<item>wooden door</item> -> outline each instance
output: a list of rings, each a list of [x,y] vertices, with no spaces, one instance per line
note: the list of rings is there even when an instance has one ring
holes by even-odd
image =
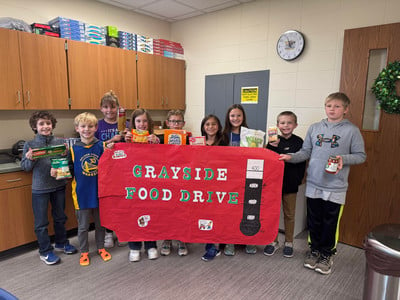
[[[165,109],[176,109],[185,110],[186,106],[185,105],[185,61],[176,59],[168,58],[163,57],[162,61],[163,61],[162,71],[163,79],[163,87],[164,105]]]
[[[123,108],[133,109],[137,107],[136,64],[136,52],[111,47],[95,45],[76,41],[68,41],[68,58],[70,89],[71,105],[71,109],[99,109],[102,96],[110,90],[114,91],[118,97]]]
[[[0,28],[0,40],[2,41],[0,44],[0,66],[0,100],[1,98],[0,109],[5,110],[23,109],[22,89],[20,65],[18,42],[18,31]]]
[[[362,129],[363,120],[364,104],[370,49],[387,49],[387,62],[392,62],[400,59],[400,23],[392,24],[345,30],[344,41],[340,90],[348,95],[352,102],[348,118],[359,127],[364,138],[367,156],[367,160],[364,164],[351,167],[346,204],[340,226],[340,241],[352,245],[361,247],[364,238],[375,226],[386,223],[400,223],[400,157],[399,153],[400,139],[400,115],[390,114],[381,111],[379,129],[375,131]],[[396,85],[399,87],[399,80]]]
[[[138,53],[137,69],[138,75],[138,107],[146,109],[164,109],[164,102],[162,89],[163,89],[161,70],[161,61],[162,57],[157,55],[151,55],[139,52]]]
[[[22,32],[19,32],[20,55],[24,101],[24,105],[25,109],[68,109],[68,91],[67,70],[65,46],[65,40],[57,38]]]

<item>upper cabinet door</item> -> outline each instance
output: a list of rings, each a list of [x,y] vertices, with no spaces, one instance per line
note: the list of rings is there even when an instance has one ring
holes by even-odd
[[[138,53],[138,91],[139,107],[147,109],[160,109],[164,110],[175,109],[185,109],[185,62],[182,60],[168,58],[161,56]]]
[[[0,40],[2,41],[0,44],[0,85],[0,108],[5,110],[22,109],[24,108],[23,101],[20,66],[18,43],[18,32],[12,30],[0,28]]]
[[[161,56],[152,55],[139,52],[138,53],[137,69],[138,71],[138,104],[140,108],[149,109],[162,109],[163,103],[162,85],[161,64]]]
[[[24,109],[68,109],[68,86],[66,61],[65,40],[63,39],[22,32],[19,32],[19,47],[23,88]]]
[[[68,58],[70,89],[71,109],[99,109],[102,96],[108,91],[113,90],[119,98],[120,105],[129,109],[137,108],[136,64],[136,52],[111,47],[95,45],[76,41],[68,41]]]
[[[185,110],[185,61],[177,59],[167,58],[163,57],[163,81],[164,86],[163,90],[165,106],[165,109],[176,109]]]

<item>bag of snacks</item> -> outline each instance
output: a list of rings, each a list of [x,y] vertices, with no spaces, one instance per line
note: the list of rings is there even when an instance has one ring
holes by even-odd
[[[164,132],[164,144],[184,145],[186,144],[186,138],[187,134],[186,130],[181,130],[165,129]]]
[[[57,173],[56,178],[57,180],[62,179],[70,178],[72,177],[68,166],[68,159],[66,158],[55,158],[51,159],[51,166],[52,168],[57,169]]]
[[[132,129],[132,141],[130,142],[137,143],[148,143],[148,139],[149,133],[147,130],[144,130]]]
[[[262,130],[249,129],[245,127],[241,127],[240,138],[240,146],[243,147],[255,147],[262,148],[264,145],[264,140],[265,132],[261,131]]]
[[[268,142],[277,142],[278,140],[278,128],[275,126],[271,126],[269,127],[268,128]]]

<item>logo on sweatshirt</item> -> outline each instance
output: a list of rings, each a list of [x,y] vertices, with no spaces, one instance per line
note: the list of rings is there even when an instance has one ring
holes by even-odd
[[[339,145],[337,141],[341,138],[340,137],[336,135],[333,135],[332,138],[326,138],[325,139],[324,134],[318,134],[317,136],[317,140],[316,145],[320,147],[322,147],[322,144],[325,143],[331,143],[331,148],[335,148],[339,147]]]

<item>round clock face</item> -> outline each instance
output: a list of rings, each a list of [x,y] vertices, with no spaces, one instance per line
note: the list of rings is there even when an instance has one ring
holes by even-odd
[[[277,45],[277,50],[278,54],[282,59],[287,60],[293,60],[301,54],[303,50],[305,45],[305,41],[303,35],[297,31],[291,30],[283,33],[278,40]]]

